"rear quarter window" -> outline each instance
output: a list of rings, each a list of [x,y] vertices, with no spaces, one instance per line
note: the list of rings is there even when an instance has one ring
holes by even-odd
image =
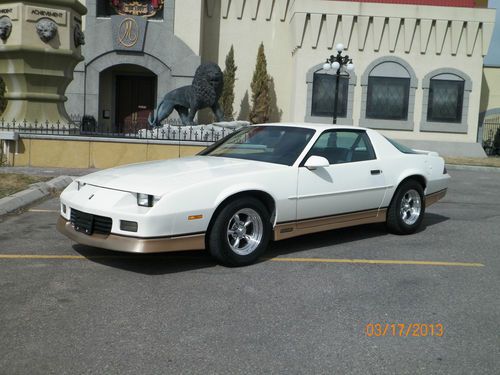
[[[407,154],[417,154],[419,153],[414,150],[395,141],[394,140],[387,137],[385,137],[393,146],[401,152]]]

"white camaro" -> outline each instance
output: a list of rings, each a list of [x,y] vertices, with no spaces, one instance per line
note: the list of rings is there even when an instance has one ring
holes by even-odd
[[[369,223],[386,222],[389,230],[399,234],[414,233],[421,224],[426,207],[445,196],[449,180],[443,159],[433,152],[411,150],[392,141],[373,130],[356,127],[304,124],[267,124],[245,127],[209,147],[197,156],[136,164],[105,170],[77,179],[61,194],[61,216],[57,225],[60,231],[78,243],[113,250],[140,253],[175,251],[207,248],[218,261],[227,265],[245,265],[254,262],[265,250],[270,240],[281,240],[310,233]]]

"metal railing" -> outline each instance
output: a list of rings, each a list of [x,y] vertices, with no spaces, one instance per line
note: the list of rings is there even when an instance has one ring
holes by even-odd
[[[500,115],[499,117],[487,119],[483,124],[483,135],[482,144],[486,154],[492,156],[496,155],[500,155]]]
[[[72,116],[73,124],[68,125],[60,122],[53,123],[36,121],[32,123],[25,121],[18,121],[14,120],[7,122],[3,117],[0,121],[0,131],[15,131],[22,135],[41,135],[87,137],[148,140],[167,141],[182,141],[211,143],[215,142],[236,130],[237,126],[226,126],[215,124],[185,126],[179,121],[173,120],[161,127],[152,128],[147,124],[141,124],[136,122],[117,125],[111,128],[98,123],[91,119],[84,117],[80,120]]]

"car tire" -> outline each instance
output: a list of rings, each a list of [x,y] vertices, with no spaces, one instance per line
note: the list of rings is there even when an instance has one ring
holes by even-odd
[[[251,264],[257,260],[267,248],[270,238],[271,229],[270,216],[265,206],[257,199],[250,197],[246,197],[233,200],[226,204],[220,211],[214,219],[213,225],[210,227],[207,243],[210,254],[220,263],[227,266],[243,266]]]
[[[422,223],[425,211],[425,201],[423,188],[421,184],[414,180],[407,180],[400,185],[396,191],[387,212],[387,219],[386,223],[390,232],[397,234],[410,234],[416,232]]]

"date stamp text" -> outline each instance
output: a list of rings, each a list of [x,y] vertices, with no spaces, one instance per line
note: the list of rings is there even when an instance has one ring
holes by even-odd
[[[369,323],[364,327],[365,335],[369,337],[383,337],[387,336],[398,337],[442,337],[444,334],[444,326],[440,323],[435,324],[419,323]]]

